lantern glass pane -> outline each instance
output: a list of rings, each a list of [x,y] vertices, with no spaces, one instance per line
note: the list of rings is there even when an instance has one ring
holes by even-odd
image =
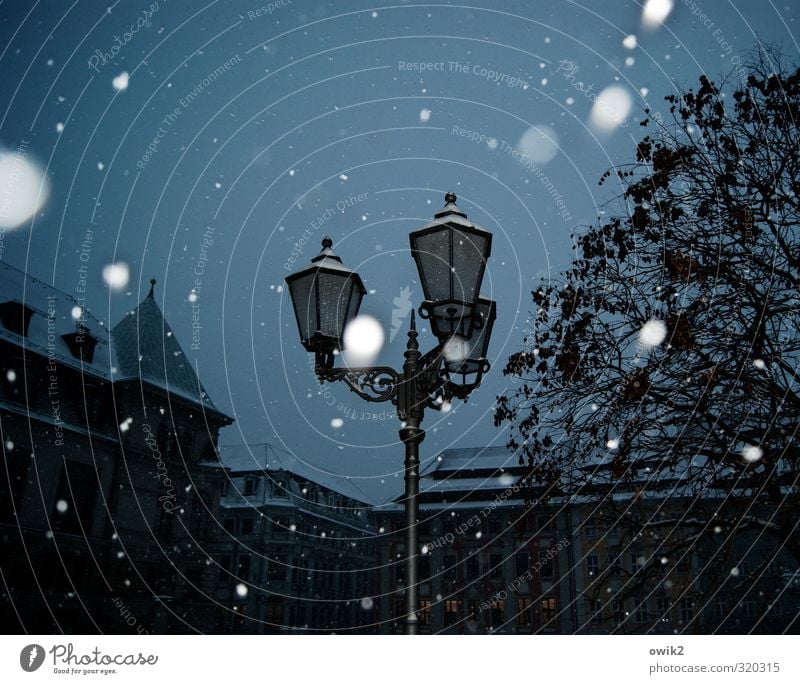
[[[414,245],[419,262],[419,268],[424,290],[425,298],[432,301],[452,299],[450,289],[451,281],[450,252],[449,238],[450,229],[444,226],[443,229],[421,235],[415,236]]]
[[[313,288],[314,281],[316,274],[313,270],[306,274],[292,280],[288,284],[292,302],[298,323],[301,340],[308,340],[317,329],[317,311]]]
[[[470,303],[475,301],[480,283],[487,240],[484,236],[467,233],[453,229],[453,252],[454,286],[453,299]]]
[[[347,319],[347,312],[350,295],[355,282],[346,274],[334,274],[321,271],[318,276],[319,281],[320,315],[320,323],[319,328],[323,335],[341,339]]]

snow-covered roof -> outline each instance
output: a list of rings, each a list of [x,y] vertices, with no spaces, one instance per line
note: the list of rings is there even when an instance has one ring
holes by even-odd
[[[423,476],[442,478],[460,475],[465,478],[471,471],[515,471],[521,468],[518,455],[503,446],[499,447],[485,447],[459,448],[444,450],[426,466]]]
[[[17,302],[33,311],[28,324],[27,335],[21,335],[0,324],[0,337],[31,351],[101,378],[115,381],[136,378],[223,415],[212,403],[156,302],[152,292],[135,309],[127,314],[110,332],[104,322],[95,316],[82,300],[55,287],[5,263],[0,263],[0,303]],[[91,362],[75,357],[63,336],[82,332],[97,340]]]
[[[220,413],[209,397],[155,300],[152,286],[149,294],[135,309],[129,312],[112,330],[113,344],[117,354],[118,370],[115,380],[136,378]]]
[[[245,474],[270,475],[278,471],[283,471],[340,494],[357,502],[373,505],[374,501],[349,477],[316,470],[309,464],[303,462],[292,454],[277,449],[268,443],[260,445],[219,445],[220,462],[219,466],[227,468],[232,478]]]
[[[110,344],[110,336],[106,326],[73,296],[62,291],[5,263],[0,263],[0,303],[15,301],[33,310],[25,337],[0,324],[0,339],[4,339],[49,358],[54,358],[60,363],[111,380],[112,371],[116,366],[115,354]],[[74,356],[63,336],[79,332],[79,326],[87,333],[97,340],[92,361],[82,360]]]

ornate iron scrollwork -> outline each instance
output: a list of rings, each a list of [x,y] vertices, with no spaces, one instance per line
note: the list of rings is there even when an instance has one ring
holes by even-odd
[[[376,402],[393,401],[397,393],[397,389],[400,379],[398,375],[392,368],[383,366],[376,367],[331,369],[327,369],[318,367],[317,372],[320,381],[344,381],[351,390],[367,401]]]

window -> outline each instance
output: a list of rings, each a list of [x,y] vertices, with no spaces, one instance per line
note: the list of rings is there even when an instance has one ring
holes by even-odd
[[[256,486],[256,482],[255,478],[250,477],[246,477],[244,481],[243,494],[245,496],[252,496],[255,492]]]
[[[444,626],[451,626],[457,623],[460,610],[460,601],[456,599],[449,599],[444,602]]]
[[[230,555],[221,555],[218,560],[219,567],[218,578],[221,580],[227,578],[229,574],[232,558]]]
[[[556,599],[553,597],[543,597],[541,603],[542,626],[548,627],[548,623],[553,623],[556,616]],[[550,624],[549,627],[553,628],[556,625]]]
[[[240,535],[248,535],[253,533],[254,522],[253,518],[245,518],[241,520],[241,528]]]
[[[286,487],[286,482],[282,480],[277,481],[273,481],[272,485],[273,496],[279,498],[287,498],[288,494]]]
[[[456,581],[457,574],[456,563],[456,556],[449,554],[444,557],[443,562],[444,580],[451,583]]]
[[[592,623],[597,624],[601,624],[603,621],[603,605],[601,600],[590,600],[588,603],[588,610],[591,616]]]
[[[690,567],[690,560],[688,554],[684,554],[678,561],[676,568],[676,570],[679,575],[685,575],[689,573]]]
[[[500,533],[502,529],[501,525],[501,521],[497,517],[493,518],[489,518],[488,529],[490,535],[494,536]]]
[[[284,607],[283,599],[271,599],[266,602],[265,617],[266,621],[275,625],[283,625]]]
[[[490,617],[492,626],[499,626],[504,622],[505,606],[505,600],[501,599],[497,599],[491,604]]]
[[[96,346],[99,340],[88,333],[87,329],[82,328],[77,332],[62,335],[62,338],[67,345],[73,357],[90,364],[93,362],[93,357]]]
[[[587,539],[595,539],[597,536],[597,528],[594,520],[590,518],[586,521],[585,526],[585,535]]]
[[[635,553],[631,553],[631,573],[635,574],[644,567],[644,554],[637,552],[633,552]]]
[[[539,575],[543,578],[552,578],[554,570],[553,566],[554,564],[554,550],[540,550],[539,555]]]
[[[51,516],[53,529],[63,532],[88,536],[92,534],[91,526],[94,518],[94,503],[98,474],[92,466],[67,460],[63,465]]]
[[[276,554],[273,558],[269,560],[268,567],[268,580],[281,581],[286,579],[287,571],[287,557],[283,554]]]
[[[693,620],[695,615],[694,606],[694,601],[685,598],[680,600],[679,604],[680,612],[680,618],[682,623],[687,623]]]
[[[670,622],[670,607],[669,603],[667,599],[662,597],[658,597],[656,601],[656,610],[658,618],[662,622]]]
[[[424,626],[430,625],[431,605],[431,601],[423,599],[424,600],[420,600],[420,607],[418,616],[419,618],[419,625]]]
[[[619,557],[616,556],[609,559],[610,569],[610,576],[618,576],[622,574],[622,568]]]
[[[586,559],[587,567],[586,565],[588,577],[597,577],[599,574],[599,557],[595,555],[588,555]]]
[[[531,600],[526,597],[517,598],[517,625],[521,627],[528,627],[532,624],[530,610],[531,604]]]
[[[28,477],[28,470],[31,463],[30,452],[17,446],[13,449],[6,450],[5,454],[8,471],[7,475],[0,466],[0,513],[0,521],[15,523],[15,510],[17,515],[22,505],[24,490]]]
[[[755,609],[755,602],[751,600],[747,600],[742,602],[741,607],[741,612],[743,617],[750,618],[754,617],[756,612]]]
[[[503,577],[503,555],[500,553],[492,553],[490,555],[491,579],[499,579]]]
[[[0,304],[0,321],[6,329],[21,336],[27,336],[30,320],[34,312],[34,310],[18,301],[7,301]]]
[[[236,524],[236,518],[225,518],[223,521],[223,527],[226,532],[232,535],[235,534]]]
[[[638,623],[646,623],[648,619],[647,612],[646,598],[640,598],[635,600],[634,615],[634,621]]]
[[[425,581],[429,580],[431,575],[431,558],[430,554],[426,554],[421,556],[419,560],[419,564],[420,580]]]
[[[405,562],[403,558],[398,558],[394,565],[395,583],[405,583]]]
[[[717,618],[722,619],[727,616],[727,606],[725,601],[720,600],[715,603],[715,614]]]
[[[624,612],[624,601],[617,599],[612,599],[611,603],[611,607],[612,619],[613,623],[617,625],[621,623],[625,617]]]
[[[530,553],[522,551],[515,554],[515,571],[516,577],[520,577],[526,574],[530,569]]]
[[[467,581],[471,581],[477,579],[480,573],[479,566],[479,553],[474,553],[467,558],[466,565],[466,577]]]
[[[247,581],[250,579],[250,556],[247,554],[241,554],[238,558],[238,565],[236,575],[241,579]]]

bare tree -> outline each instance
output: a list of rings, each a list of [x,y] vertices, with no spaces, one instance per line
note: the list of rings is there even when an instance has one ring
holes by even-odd
[[[555,281],[543,282],[532,294],[536,310],[521,350],[511,355],[503,372],[517,381],[498,401],[494,423],[512,428],[508,446],[518,451],[532,484],[608,502],[620,525],[634,525],[633,535],[661,521],[662,539],[679,547],[698,547],[708,534],[732,542],[745,529],[769,541],[776,554],[784,548],[800,561],[800,491],[798,487],[800,404],[798,365],[800,358],[800,70],[784,69],[773,54],[755,58],[740,82],[718,85],[701,75],[698,89],[667,97],[672,117],[667,121],[648,113],[634,162],[605,172],[599,183],[615,178],[622,187],[617,213],[575,236],[574,261]],[[625,515],[657,494],[674,505],[648,505],[648,515]],[[718,545],[709,567],[731,552]]]

